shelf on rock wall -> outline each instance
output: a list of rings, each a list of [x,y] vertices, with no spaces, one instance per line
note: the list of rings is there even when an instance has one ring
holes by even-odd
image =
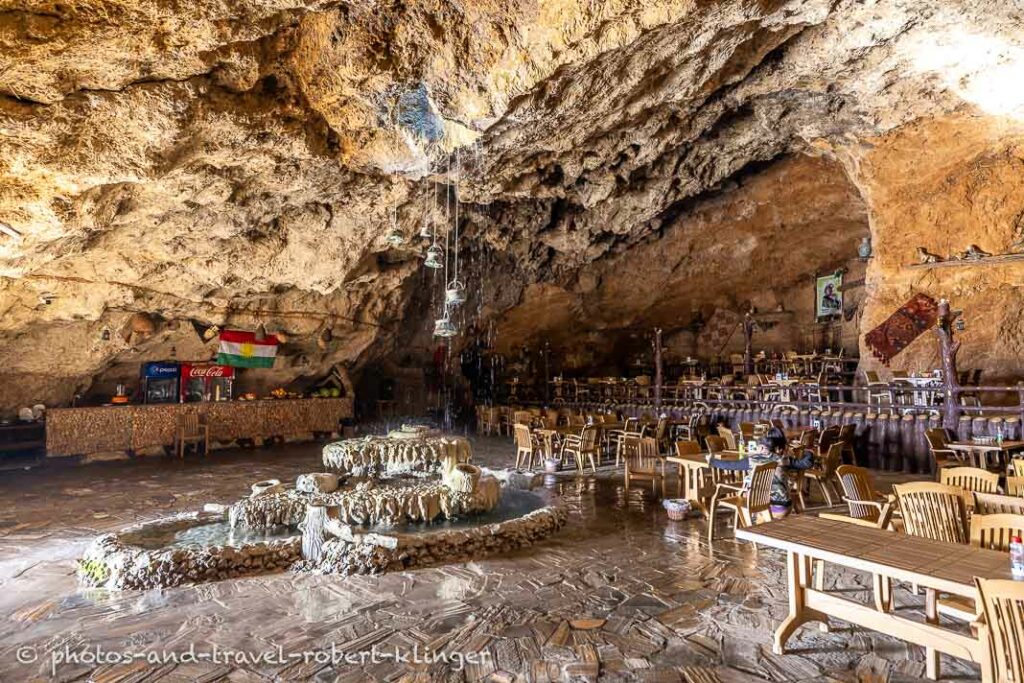
[[[920,263],[906,266],[911,269],[927,269],[951,267],[959,267],[989,265],[996,265],[1024,261],[1024,253],[1014,253],[1010,254],[1003,254],[974,259],[950,260],[931,263]]]

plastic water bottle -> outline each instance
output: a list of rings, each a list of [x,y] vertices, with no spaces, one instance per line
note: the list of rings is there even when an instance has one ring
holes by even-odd
[[[1024,580],[1024,544],[1020,536],[1014,536],[1011,541],[1010,548],[1011,574],[1014,580]]]

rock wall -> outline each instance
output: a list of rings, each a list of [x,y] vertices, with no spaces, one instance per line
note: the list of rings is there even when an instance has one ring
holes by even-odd
[[[168,8],[136,0],[111,0],[98,3],[18,6],[0,14],[0,348],[0,411],[35,402],[66,404],[76,393],[103,392],[147,359],[206,360],[214,348],[197,337],[191,322],[281,332],[288,338],[276,369],[244,380],[258,387],[315,379],[340,362],[356,371],[395,356],[429,358],[443,275],[423,272],[421,226],[444,237],[454,221],[444,209],[460,199],[461,252],[471,301],[458,316],[462,329],[499,330],[500,343],[512,348],[548,329],[570,338],[565,353],[580,363],[602,363],[588,351],[605,344],[627,353],[653,323],[672,329],[679,350],[701,341],[693,316],[781,302],[795,317],[763,342],[788,346],[809,336],[801,308],[814,270],[846,264],[867,222],[879,253],[868,269],[864,315],[829,333],[847,346],[916,287],[950,295],[968,312],[967,349],[991,373],[1007,373],[1020,342],[1017,266],[985,270],[906,271],[908,241],[942,250],[963,239],[994,251],[1012,243],[1021,208],[1019,128],[1024,108],[1017,83],[1024,60],[1020,7],[998,0],[880,2],[876,0],[536,1],[452,3],[445,0],[343,4],[313,0]],[[149,314],[155,325],[144,333],[131,330],[135,313]],[[926,363],[924,348],[908,351],[903,364]],[[384,239],[393,226],[407,237],[401,245]]]

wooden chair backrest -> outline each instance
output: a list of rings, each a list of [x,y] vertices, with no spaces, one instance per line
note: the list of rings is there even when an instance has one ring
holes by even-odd
[[[807,429],[802,432],[800,436],[800,445],[802,449],[812,449],[819,438],[819,432],[815,429]]]
[[[1012,458],[1011,463],[1010,469],[1013,475],[1019,477],[1024,476],[1024,458]]]
[[[677,456],[699,455],[702,451],[700,445],[697,441],[677,441],[675,444],[675,449]]]
[[[515,423],[528,425],[532,423],[533,419],[533,414],[529,411],[515,411],[513,414],[513,422]]]
[[[713,454],[721,453],[726,447],[725,441],[721,437],[709,435],[710,436],[705,437],[709,452]]]
[[[818,441],[818,453],[826,453],[831,446],[838,438],[840,430],[838,426],[831,426],[821,431]]]
[[[568,422],[569,426],[578,427],[582,427],[585,423],[585,419],[583,415],[577,414],[573,414],[568,417]]]
[[[1007,495],[1017,497],[1024,497],[1024,476],[1006,476],[1006,491]]]
[[[655,470],[659,457],[659,449],[657,440],[652,437],[641,437],[639,441],[637,452],[637,459],[640,467],[646,470]]]
[[[966,544],[970,541],[967,522],[967,508],[964,497],[965,491],[959,487],[925,481],[894,485],[907,534],[952,543]]]
[[[733,432],[723,425],[719,425],[717,430],[720,438],[722,438],[725,443],[727,449],[736,450],[737,446],[736,436]]]
[[[557,426],[560,415],[558,410],[552,409],[547,409],[544,411],[544,415],[547,425],[552,428]]]
[[[841,425],[838,440],[844,443],[852,442],[855,432],[856,425],[852,423]]]
[[[985,515],[1002,513],[1019,514],[1024,514],[1024,498],[1013,496],[994,493],[987,493],[973,492],[974,506],[974,515]]]
[[[985,627],[988,631],[993,670],[992,680],[1003,682],[1010,681],[1017,683],[1024,681],[1024,638],[1020,637],[1024,629],[1024,583],[1010,580],[996,580],[975,578],[981,610],[985,618]]]
[[[1004,551],[1008,551],[1012,538],[1016,536],[1024,537],[1024,515],[1002,513],[1004,514],[975,514],[971,517],[970,526],[970,541],[971,545],[985,549]]]
[[[841,465],[835,470],[843,489],[843,497],[847,500],[850,517],[877,522],[880,514],[879,509],[873,506],[860,504],[850,501],[872,501],[876,498],[874,489],[870,479],[869,471],[865,468],[851,465]]]
[[[532,449],[532,444],[531,433],[528,426],[520,423],[513,424],[514,443],[517,449]]]
[[[778,466],[778,462],[770,461],[755,466],[750,476],[750,484],[747,493],[747,507],[752,514],[768,509],[771,501],[771,490],[774,477]]]
[[[824,478],[832,478],[837,472],[838,467],[842,464],[842,454],[843,446],[842,442],[835,442],[829,448],[821,463],[821,470]]]
[[[739,426],[740,428],[740,432],[744,441],[748,441],[752,439],[754,434],[755,425],[751,422],[741,422]]]
[[[947,440],[945,430],[936,428],[927,429],[925,435],[928,442],[929,446],[932,451],[939,450],[947,450]]]
[[[583,452],[593,451],[596,446],[597,436],[598,432],[596,427],[592,425],[584,427],[584,428],[581,434],[581,448]]]
[[[200,418],[198,413],[185,413],[180,415],[178,421],[179,430],[184,435],[189,436],[198,434],[200,430]]]
[[[656,425],[654,437],[658,442],[664,439],[667,429],[668,422],[667,418],[659,418]]]
[[[950,468],[941,468],[939,480],[942,484],[959,487],[969,492],[997,493],[1000,474],[978,468],[968,467],[952,467]]]

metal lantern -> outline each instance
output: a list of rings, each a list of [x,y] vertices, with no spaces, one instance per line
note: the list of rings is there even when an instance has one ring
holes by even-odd
[[[433,243],[427,250],[424,265],[429,268],[436,269],[444,268],[443,257],[443,251],[439,245]]]
[[[459,280],[455,279],[448,286],[445,293],[445,300],[447,305],[454,306],[460,305],[466,301],[466,294],[464,285]]]
[[[434,336],[446,338],[453,337],[458,333],[450,318],[448,310],[446,309],[442,318],[435,320]]]
[[[420,229],[419,237],[423,239],[431,239],[432,233],[430,226],[427,220],[425,218]]]
[[[405,237],[401,230],[396,226],[393,226],[386,237],[387,244],[398,247],[405,243]]]

